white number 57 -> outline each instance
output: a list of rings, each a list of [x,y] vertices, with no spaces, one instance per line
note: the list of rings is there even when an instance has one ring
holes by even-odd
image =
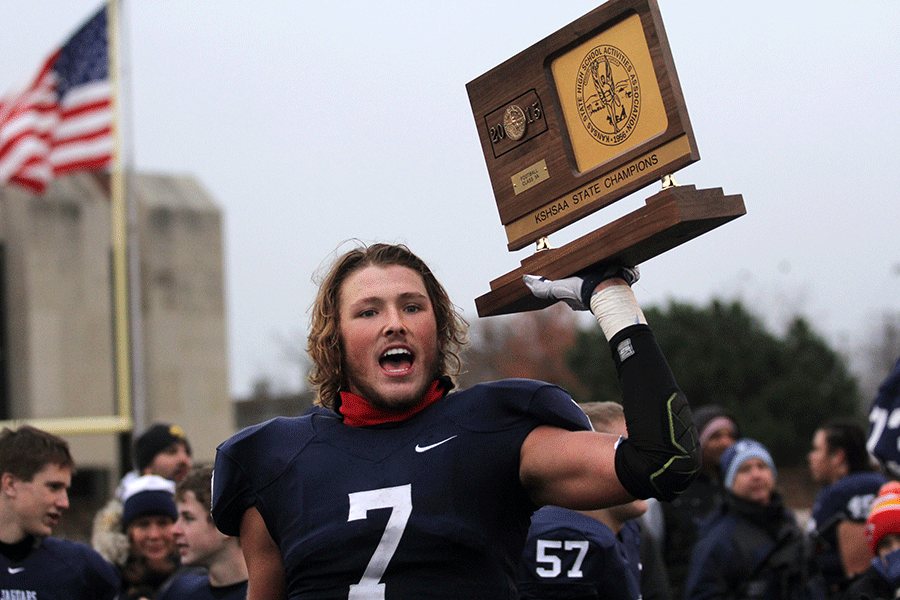
[[[590,544],[585,540],[565,540],[567,541],[538,539],[536,547],[536,562],[548,566],[536,568],[536,573],[543,578],[556,578],[562,573],[562,559],[549,551],[554,550],[560,550],[564,552],[577,552],[571,567],[566,574],[569,578],[581,578],[585,575],[581,569]]]

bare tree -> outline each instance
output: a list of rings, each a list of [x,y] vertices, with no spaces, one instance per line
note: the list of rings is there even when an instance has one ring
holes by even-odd
[[[561,303],[541,311],[522,313],[506,317],[480,321],[472,333],[472,342],[465,355],[466,373],[459,379],[463,388],[482,381],[506,378],[525,378],[542,380],[559,385],[577,397],[582,390],[582,385],[569,368],[568,357],[575,341],[578,329],[577,315]]]
[[[879,324],[873,328],[872,343],[863,351],[867,358],[867,364],[863,366],[862,381],[863,401],[867,406],[877,391],[880,384],[891,370],[900,356],[900,312],[885,311]]]

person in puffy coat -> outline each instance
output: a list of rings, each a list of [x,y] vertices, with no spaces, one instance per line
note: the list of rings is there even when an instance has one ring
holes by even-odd
[[[723,504],[701,527],[699,540],[692,553],[685,592],[686,600],[728,600],[751,599],[778,600],[821,600],[825,595],[824,585],[815,572],[808,538],[789,510],[784,507],[781,496],[775,489],[776,469],[768,450],[757,441],[745,438],[732,445],[722,456],[722,469],[726,493]]]

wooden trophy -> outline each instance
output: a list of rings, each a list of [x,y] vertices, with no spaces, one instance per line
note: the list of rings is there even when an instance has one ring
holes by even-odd
[[[720,188],[702,190],[674,184],[670,174],[700,159],[656,0],[611,0],[469,83],[467,88],[499,212],[511,252],[536,242],[539,251],[521,262],[521,267],[491,282],[491,291],[475,300],[480,317],[541,309],[553,302],[533,297],[521,278],[526,273],[554,279],[566,278],[586,268],[608,264],[636,265],[746,213],[741,195],[725,196]],[[546,236],[660,179],[664,189],[646,200],[646,205],[558,249],[546,248]]]

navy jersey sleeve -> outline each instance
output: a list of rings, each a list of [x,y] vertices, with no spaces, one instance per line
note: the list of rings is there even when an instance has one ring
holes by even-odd
[[[524,418],[531,421],[534,426],[549,425],[569,430],[592,430],[591,423],[578,405],[565,390],[555,385],[533,380],[521,379],[508,379],[475,386],[472,391],[479,394],[484,390],[490,390],[490,394],[484,394],[485,398],[493,398],[490,402],[485,401],[478,408],[478,418],[466,419],[467,426],[473,430],[492,431],[507,429]]]
[[[866,521],[868,514],[881,486],[887,481],[880,473],[872,472],[863,472],[850,474],[822,490],[817,497],[812,509],[811,515],[816,531],[822,534],[834,527],[837,523],[847,520],[861,523]]]
[[[816,532],[821,535],[827,530],[831,529],[838,522],[838,514],[840,510],[840,501],[837,495],[832,492],[831,485],[820,491],[817,496],[811,509],[811,525]]]
[[[259,491],[282,473],[292,458],[300,451],[311,435],[308,426],[309,417],[277,418],[243,430],[218,447],[215,461],[212,486],[212,517],[218,529],[227,535],[238,536],[243,515],[249,508],[257,504]]]
[[[584,413],[567,392],[556,386],[545,385],[538,389],[532,399],[529,412],[544,423],[569,430],[593,430],[590,421]]]
[[[226,535],[239,536],[242,516],[255,502],[251,487],[251,479],[249,475],[235,458],[231,448],[233,441],[229,440],[217,449],[212,480],[212,514],[214,522],[219,530]]]

